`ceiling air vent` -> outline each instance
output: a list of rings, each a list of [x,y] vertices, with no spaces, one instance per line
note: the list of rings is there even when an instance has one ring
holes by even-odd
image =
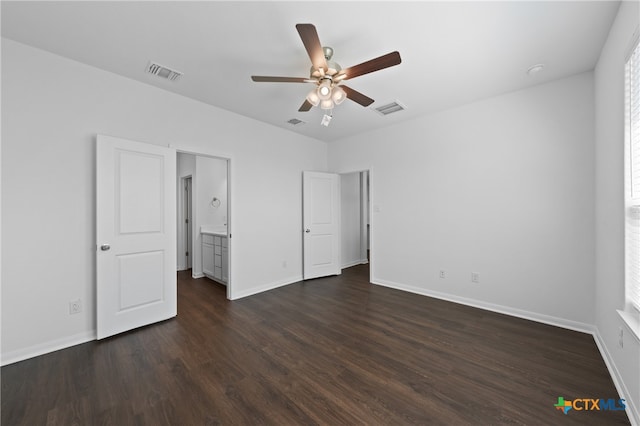
[[[292,126],[296,126],[305,124],[305,122],[296,118],[293,118],[289,120],[286,122],[292,125]]]
[[[402,111],[406,109],[403,105],[396,101],[394,101],[394,102],[374,108],[375,111],[382,115],[387,115],[401,111]]]
[[[150,62],[147,67],[146,72],[171,81],[177,81],[183,74],[182,72],[176,71],[156,63]]]

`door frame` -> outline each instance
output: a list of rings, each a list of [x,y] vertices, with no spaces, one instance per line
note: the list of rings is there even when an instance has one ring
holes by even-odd
[[[232,300],[234,293],[233,278],[235,274],[233,272],[233,260],[234,254],[232,234],[233,224],[234,199],[232,196],[232,190],[234,178],[234,170],[232,166],[233,162],[233,156],[227,153],[223,153],[195,148],[180,144],[169,144],[169,147],[175,149],[177,153],[192,155],[198,157],[206,157],[219,159],[227,162],[227,233],[228,237],[227,242],[228,255],[227,260],[228,264],[227,275],[226,295],[227,299]],[[198,230],[192,227],[192,242],[196,240],[196,234]]]
[[[369,228],[369,282],[372,282],[374,275],[375,249],[374,250],[375,240],[373,229],[375,229],[374,224],[375,219],[374,210],[374,201],[373,190],[374,186],[373,171],[373,166],[370,166],[361,168],[340,170],[335,172],[340,175],[345,175],[355,173],[367,172],[369,181],[368,190],[369,201],[368,206]]]

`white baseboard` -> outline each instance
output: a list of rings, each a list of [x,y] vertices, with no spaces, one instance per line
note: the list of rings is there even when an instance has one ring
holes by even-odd
[[[369,263],[367,259],[361,259],[363,260],[358,260],[350,262],[347,263],[342,265],[341,268],[344,269],[358,265],[363,264],[367,264]]]
[[[0,365],[4,366],[31,358],[84,343],[91,341],[96,340],[96,333],[95,329],[90,331],[50,341],[25,348],[6,353],[2,353]]]
[[[230,300],[235,300],[254,295],[260,293],[291,284],[302,281],[303,277],[301,275],[266,284],[246,290],[238,292],[234,292],[228,296]]]
[[[625,399],[626,411],[632,426],[640,426],[640,406],[636,405],[638,402],[634,401],[626,396],[630,394],[621,375],[618,370],[601,336],[597,327],[596,327],[593,333],[594,340],[599,350],[620,397],[620,398]]]
[[[593,334],[595,329],[593,325],[533,312],[518,309],[510,307],[458,296],[417,287],[374,278],[371,282],[374,284],[409,292],[474,307],[486,310],[542,323],[585,333]]]

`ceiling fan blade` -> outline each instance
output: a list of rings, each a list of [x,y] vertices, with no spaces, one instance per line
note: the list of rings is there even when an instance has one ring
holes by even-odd
[[[390,67],[400,64],[401,60],[399,52],[395,51],[351,67],[341,70],[335,80],[346,80]]]
[[[339,86],[345,91],[348,98],[364,107],[368,106],[374,102],[374,100],[359,92],[347,86],[341,85]]]
[[[309,111],[312,107],[313,105],[309,102],[306,99],[303,104],[301,106],[298,111],[301,112],[305,112]]]
[[[290,77],[285,77],[263,76],[251,76],[251,79],[255,82],[268,82],[291,83],[316,83],[316,81],[308,78]]]
[[[326,60],[324,54],[315,26],[311,24],[297,24],[296,28],[300,36],[310,58],[314,68],[317,70],[321,69],[325,71],[327,70]]]

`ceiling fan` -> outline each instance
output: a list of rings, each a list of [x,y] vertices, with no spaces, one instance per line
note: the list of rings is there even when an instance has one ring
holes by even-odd
[[[309,77],[290,77],[250,76],[254,82],[303,83],[312,83],[318,86],[310,92],[298,111],[303,112],[309,111],[314,105],[326,110],[330,110],[336,105],[340,104],[347,98],[365,107],[369,106],[374,100],[363,94],[341,83],[346,80],[400,64],[401,60],[399,52],[395,51],[348,68],[342,69],[339,64],[332,61],[333,49],[329,47],[322,47],[315,26],[311,24],[297,24],[296,28],[311,60],[312,64]]]

